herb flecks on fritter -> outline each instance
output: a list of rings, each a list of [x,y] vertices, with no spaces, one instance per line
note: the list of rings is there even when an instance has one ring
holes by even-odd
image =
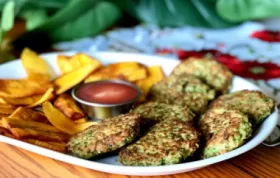
[[[206,139],[206,144],[203,150],[203,158],[213,157],[230,151],[237,148],[245,143],[247,139],[251,136],[252,132],[252,125],[249,121],[248,117],[243,113],[236,110],[220,107],[216,107],[210,109],[200,118],[199,125],[202,132]]]
[[[125,165],[140,166],[150,166],[167,165],[180,163],[184,161],[188,157],[192,155],[198,147],[199,139],[199,134],[191,125],[181,121],[177,119],[169,119],[161,122],[155,125],[142,137],[134,143],[122,149],[119,153],[119,159],[121,163]]]
[[[191,111],[186,107],[185,107],[178,105],[172,105],[164,103],[154,102],[147,102],[149,103],[142,104],[133,109],[131,112],[135,113],[140,114],[141,118],[143,119],[152,121],[154,123],[165,120],[169,119],[173,119],[176,118],[184,122],[192,122],[195,115],[194,115],[192,111]]]
[[[222,93],[227,93],[231,86],[233,74],[222,64],[213,59],[203,58],[196,58],[192,57],[187,59],[180,64],[173,70],[172,74],[178,75],[184,73],[185,73],[196,76],[205,82],[216,90]]]
[[[157,83],[157,84],[152,87],[151,92],[152,95],[164,95],[167,93],[171,93],[175,95],[178,95],[188,93],[200,93],[204,95],[209,100],[211,100],[215,98],[215,90],[211,89],[208,85],[204,84],[201,80],[194,76],[188,74],[182,73],[184,74],[176,75],[171,75],[169,76],[165,79]]]
[[[238,110],[246,114],[251,118],[254,123],[254,124],[258,124],[262,123],[264,119],[268,117],[270,115],[274,108],[275,103],[274,100],[268,97],[261,92],[257,91],[242,90],[236,92],[225,95],[220,96],[220,97],[211,103],[210,107],[220,107],[222,106],[227,108],[234,109]]]
[[[67,145],[68,149],[75,155],[82,158],[88,159],[98,155],[114,151],[135,140],[135,138],[139,135],[140,129],[141,120],[139,115],[130,113],[128,114],[120,115],[103,121],[97,125],[91,126],[85,130],[79,133],[75,136],[71,138]]]
[[[215,95],[215,91],[195,77],[187,74],[182,74],[180,75],[172,75],[154,85],[153,86],[150,91],[150,98],[156,101],[170,104],[174,104],[188,107],[195,113],[203,113],[206,109],[209,100],[214,99]]]

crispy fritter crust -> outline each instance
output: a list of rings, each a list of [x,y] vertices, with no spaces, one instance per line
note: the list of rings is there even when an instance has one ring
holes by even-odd
[[[200,119],[199,124],[201,131],[205,137],[206,141],[206,145],[203,151],[203,157],[206,158],[216,156],[230,151],[244,144],[247,139],[251,136],[252,132],[252,125],[249,121],[248,117],[246,115],[239,111],[221,107],[215,107],[217,108],[212,108],[207,111]]]
[[[168,93],[172,93],[174,95],[179,95],[187,93],[200,93],[204,95],[208,100],[211,100],[215,98],[215,90],[211,89],[208,85],[204,84],[201,80],[194,76],[184,73],[183,73],[179,75],[171,75],[164,79],[159,82],[152,87],[150,93],[153,95],[165,95],[168,91]]]
[[[199,134],[191,125],[181,121],[177,119],[168,119],[157,124],[153,126],[147,134],[134,143],[122,149],[119,153],[119,159],[121,163],[125,165],[142,166],[152,166],[175,164],[182,162],[188,157],[193,154],[198,147],[199,139]]]
[[[211,103],[210,107],[222,107],[220,106],[226,107],[230,109],[235,109],[240,111],[248,115],[252,120],[254,124],[260,124],[264,119],[270,115],[273,110],[275,105],[275,101],[272,99],[264,95],[262,92],[258,91],[241,90],[241,91],[236,92],[225,95],[220,96],[220,97]]]
[[[178,105],[172,105],[164,103],[154,102],[150,102],[139,105],[130,112],[140,114],[141,118],[146,120],[150,120],[154,123],[165,120],[169,119],[173,119],[176,118],[184,122],[192,122],[195,115],[194,114],[191,110],[186,107],[185,107]]]
[[[137,114],[130,113],[128,114],[120,115],[116,117],[105,120],[101,122],[97,125],[94,125],[79,133],[71,138],[67,145],[68,150],[69,150],[75,155],[82,158],[88,159],[101,154],[114,151],[131,142],[139,135],[141,122],[140,116]]]
[[[206,109],[208,104],[208,100],[214,99],[215,95],[215,91],[202,82],[197,78],[193,76],[186,74],[182,74],[180,75],[172,75],[165,79],[152,86],[149,94],[151,100],[160,102],[164,103],[173,104],[184,106],[186,106],[191,109],[194,113],[198,114],[203,113]]]
[[[206,82],[209,86],[213,87],[216,91],[218,91],[222,93],[227,93],[231,87],[232,79],[233,76],[231,72],[222,64],[213,59],[203,58],[196,58],[192,57],[187,59],[180,64],[173,70],[172,74],[178,75],[184,73],[190,74],[195,76]]]

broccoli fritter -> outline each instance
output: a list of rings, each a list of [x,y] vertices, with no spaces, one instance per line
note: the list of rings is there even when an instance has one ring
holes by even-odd
[[[264,95],[262,92],[258,91],[241,90],[241,91],[236,92],[220,96],[219,98],[212,102],[210,107],[221,107],[221,106],[229,108],[238,110],[248,115],[252,120],[254,124],[260,124],[264,119],[270,115],[274,108],[275,103],[274,100]]]
[[[252,132],[252,125],[249,121],[248,117],[240,111],[235,110],[221,107],[216,107],[208,110],[200,119],[199,123],[200,129],[204,136],[205,136],[206,144],[205,148],[203,150],[203,158],[213,157],[230,151],[244,144],[247,139],[251,136]]]
[[[233,74],[222,64],[213,59],[203,58],[196,58],[192,57],[187,59],[180,64],[173,70],[172,74],[178,75],[184,73],[185,73],[196,76],[197,77],[205,82],[216,90],[222,93],[227,93],[231,86]]]
[[[170,104],[174,104],[183,106],[187,106],[189,108],[195,113],[203,113],[208,105],[208,100],[215,98],[215,91],[211,89],[205,84],[195,77],[187,74],[182,74],[180,75],[172,75],[152,86],[152,87],[149,93],[151,100]]]
[[[184,122],[192,122],[195,115],[194,115],[192,111],[191,111],[186,107],[185,107],[178,105],[172,105],[164,103],[154,102],[149,102],[140,105],[133,109],[131,112],[135,113],[140,114],[141,118],[146,120],[150,120],[154,123],[165,120],[169,119],[173,119],[176,118]]]
[[[177,119],[169,119],[158,123],[151,128],[149,132],[134,143],[123,148],[119,153],[119,159],[121,163],[125,165],[142,166],[153,166],[175,164],[183,162],[186,158],[193,154],[198,147],[199,139],[199,134],[191,125],[181,121]]]
[[[150,93],[153,95],[163,95],[163,96],[169,93],[171,93],[174,95],[179,95],[187,93],[199,93],[203,95],[209,100],[211,100],[215,98],[215,90],[211,89],[208,85],[204,84],[201,80],[194,76],[187,74],[183,73],[179,75],[171,75],[152,86]]]
[[[110,152],[114,151],[135,140],[135,138],[139,135],[140,131],[141,120],[139,115],[131,113],[121,115],[101,121],[98,125],[93,125],[81,132],[71,138],[67,144],[67,148],[75,155],[82,158],[88,159],[101,154]]]

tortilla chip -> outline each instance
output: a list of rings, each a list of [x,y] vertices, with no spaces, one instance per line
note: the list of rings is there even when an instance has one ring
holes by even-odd
[[[165,76],[162,70],[161,66],[151,66],[149,67],[148,68],[148,74],[149,74],[147,78],[142,80],[137,81],[136,84],[142,90],[142,94],[139,100],[141,102],[145,100],[147,95],[149,91],[152,86],[153,85],[163,79]]]
[[[19,98],[32,96],[42,94],[46,92],[49,88],[53,86],[52,84],[48,83],[40,83],[23,79],[22,80],[6,79],[0,79],[0,97],[5,100],[7,98]]]
[[[56,79],[54,82],[57,88],[56,90],[56,94],[58,95],[63,93],[69,89],[83,81],[90,73],[97,69],[98,66],[92,65],[93,64],[88,64],[73,71],[63,75]]]
[[[17,107],[13,106],[14,105],[4,104],[0,104],[0,114],[4,114],[8,115],[12,113],[16,110]]]
[[[22,141],[36,145],[42,147],[56,151],[64,153],[66,150],[66,143],[64,142],[58,142],[46,141],[42,141],[34,139],[26,139],[22,140]]]
[[[36,122],[28,120],[17,119],[11,118],[2,118],[2,126],[7,129],[18,139],[25,139],[32,138],[40,140],[53,141],[68,141],[69,137],[70,136],[62,132],[58,129],[50,125],[38,122]]]
[[[57,59],[57,63],[59,67],[61,72],[64,74],[72,71],[88,64],[92,64],[93,65],[97,68],[101,67],[101,65],[100,61],[89,56],[85,54],[80,53],[74,54],[76,55],[70,56],[58,55]]]
[[[16,109],[8,118],[19,119],[26,120],[37,121],[35,122],[49,123],[46,117],[43,112],[37,111],[35,111],[29,108],[25,107],[20,107]]]
[[[64,93],[65,94],[61,94],[56,100],[55,99],[54,106],[58,109],[66,116],[72,120],[76,120],[85,117],[85,115],[81,108],[79,107],[73,98],[69,95]]]
[[[50,81],[52,77],[53,76],[52,71],[47,62],[36,53],[28,48],[25,48],[21,54],[22,63],[24,68],[27,73],[28,77],[28,80],[34,80],[39,82],[46,81]]]

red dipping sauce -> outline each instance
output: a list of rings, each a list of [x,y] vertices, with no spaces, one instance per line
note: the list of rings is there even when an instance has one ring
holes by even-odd
[[[77,97],[85,101],[90,102],[101,104],[120,104],[128,102],[134,99],[139,95],[139,91],[135,88],[126,84],[122,83],[112,82],[109,81],[105,82],[98,82],[85,84],[77,89],[76,94]]]

